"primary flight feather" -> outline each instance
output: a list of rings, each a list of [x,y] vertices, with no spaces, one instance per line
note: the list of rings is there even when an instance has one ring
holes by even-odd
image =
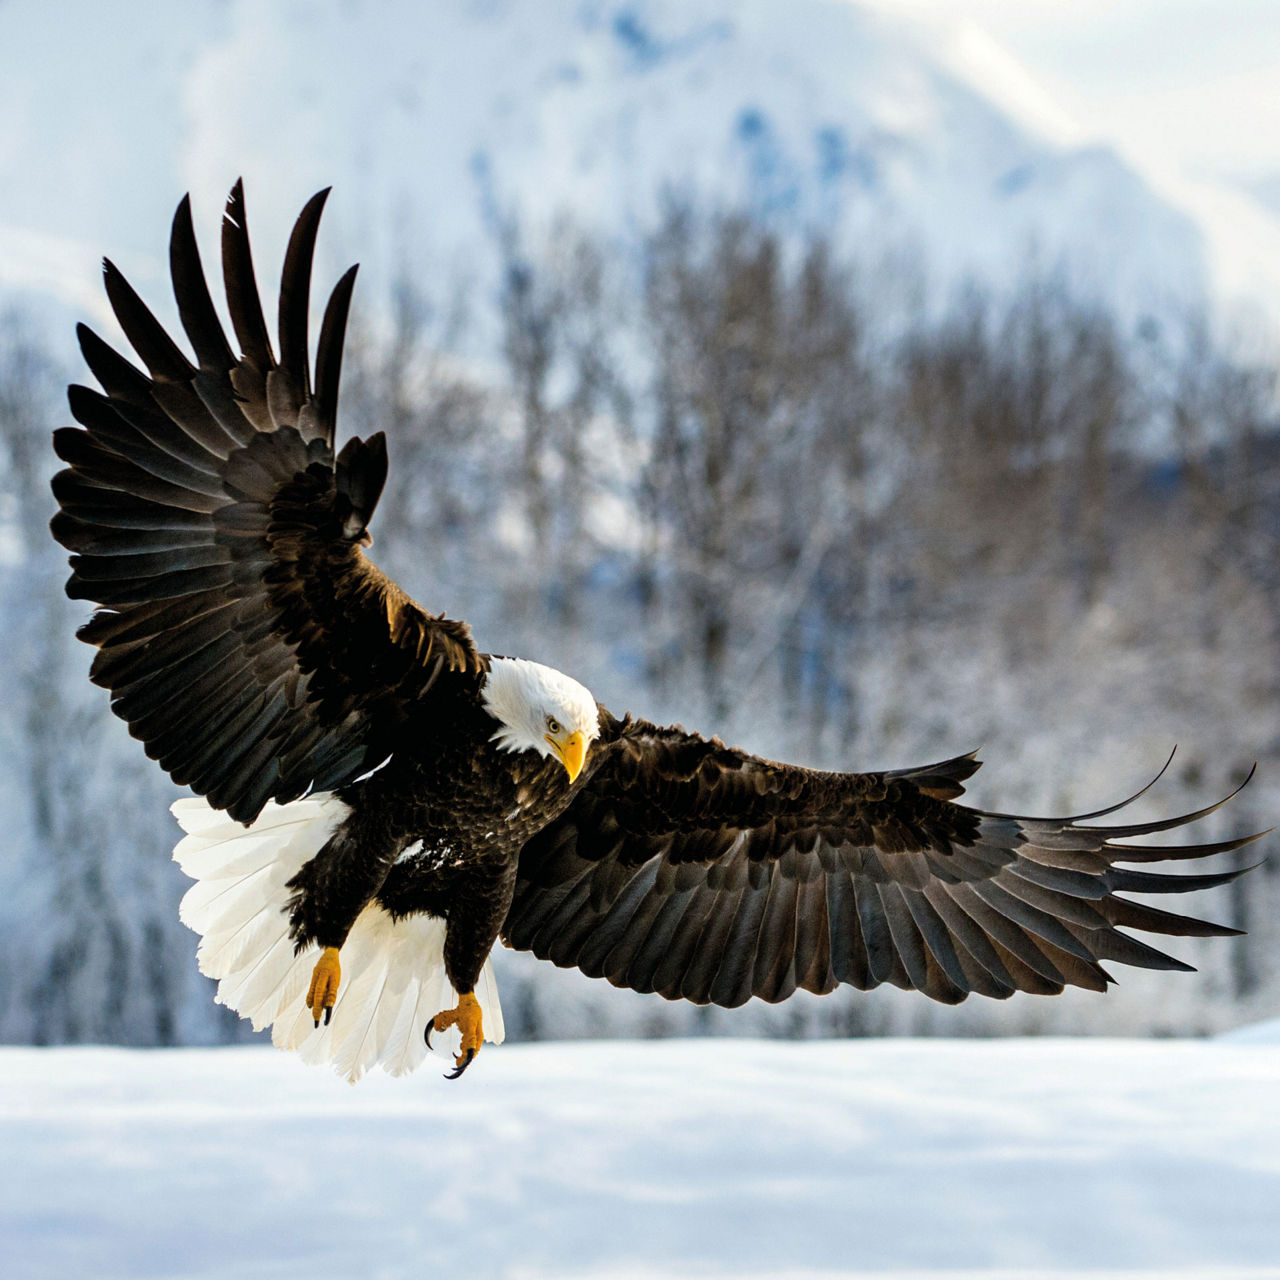
[[[954,802],[979,763],[970,755],[919,768],[873,773],[822,772],[769,761],[677,729],[610,714],[577,680],[539,664],[478,652],[466,624],[424,611],[363,554],[388,468],[383,433],[335,447],[342,342],[356,269],[340,279],[324,312],[312,375],[307,334],[311,263],[325,191],[304,206],[285,254],[274,352],[255,281],[241,185],[234,187],[222,222],[222,269],[238,357],[218,320],[198,254],[187,199],[178,206],[169,247],[175,296],[194,360],[171,339],[112,263],[104,264],[107,296],[145,372],[81,325],[81,350],[103,391],[72,386],[69,403],[80,428],[59,429],[54,535],[72,554],[68,594],[100,606],[79,634],[98,649],[90,674],[152,758],[200,797],[173,806],[186,834],[174,854],[196,883],[183,900],[182,919],[201,934],[200,968],[219,980],[218,998],[310,1060],[329,1062],[353,1080],[375,1063],[396,1074],[419,1065],[432,1032],[458,1028],[455,1076],[503,1029],[489,955],[496,940],[636,990],[723,1006],[888,982],[945,1001],[1108,985],[1104,960],[1156,969],[1189,967],[1123,931],[1204,936],[1237,932],[1119,896],[1201,890],[1241,874],[1165,875],[1118,865],[1207,858],[1257,837],[1178,847],[1133,845],[1130,839],[1183,826],[1218,807],[1142,825],[1098,822],[1122,807],[1056,820],[977,812]]]

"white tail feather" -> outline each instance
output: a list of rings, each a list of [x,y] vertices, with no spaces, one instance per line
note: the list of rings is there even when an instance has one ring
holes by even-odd
[[[317,1028],[304,1000],[319,949],[315,944],[296,955],[289,934],[287,881],[323,846],[350,809],[329,792],[282,805],[271,802],[247,829],[200,799],[180,799],[171,809],[187,835],[176,846],[173,857],[196,882],[181,901],[180,919],[203,937],[196,954],[201,972],[218,980],[217,999],[250,1020],[256,1031],[271,1024],[273,1043],[313,1064],[327,1064],[353,1082],[375,1065],[395,1076],[414,1070],[428,1054],[423,1035],[430,1017],[458,1003],[443,966],[444,920],[415,915],[396,922],[379,906],[370,903],[357,918],[340,952],[342,980],[329,1025]],[[503,1020],[491,964],[487,959],[475,990],[487,1040],[499,1044],[504,1038]],[[456,1052],[456,1029],[434,1038],[433,1049]]]

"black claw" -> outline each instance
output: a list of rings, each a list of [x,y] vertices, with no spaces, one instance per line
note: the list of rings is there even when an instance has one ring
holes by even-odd
[[[324,1011],[324,1017],[323,1019],[325,1026],[330,1025],[333,1006],[327,1006]]]
[[[320,1021],[317,1017],[314,1021],[314,1027],[318,1029],[320,1025]]]
[[[431,1049],[431,1033],[434,1028],[434,1019],[429,1019],[426,1025],[424,1033],[424,1038],[426,1046]]]
[[[446,1074],[445,1078],[451,1080],[459,1078],[467,1068],[476,1055],[475,1049],[469,1049],[465,1058],[461,1063],[457,1065],[453,1071]]]

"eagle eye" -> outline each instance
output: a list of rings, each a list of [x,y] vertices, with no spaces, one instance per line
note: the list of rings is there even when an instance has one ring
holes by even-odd
[[[548,731],[553,734],[559,733],[562,728],[561,724],[552,716],[546,717],[546,726]]]

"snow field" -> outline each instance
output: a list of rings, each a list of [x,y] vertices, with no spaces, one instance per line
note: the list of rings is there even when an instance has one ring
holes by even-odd
[[[407,1080],[374,1075],[354,1088],[268,1048],[207,1050],[5,1049],[0,1052],[0,1269],[7,1280],[73,1277],[460,1276],[517,1280],[650,1280],[659,1276],[783,1280],[892,1276],[892,1280],[1048,1280],[1068,1276],[1229,1280],[1280,1275],[1280,1048],[1271,1043],[1084,1040],[766,1042],[707,1040],[488,1047],[462,1082],[445,1082],[430,1066]]]

